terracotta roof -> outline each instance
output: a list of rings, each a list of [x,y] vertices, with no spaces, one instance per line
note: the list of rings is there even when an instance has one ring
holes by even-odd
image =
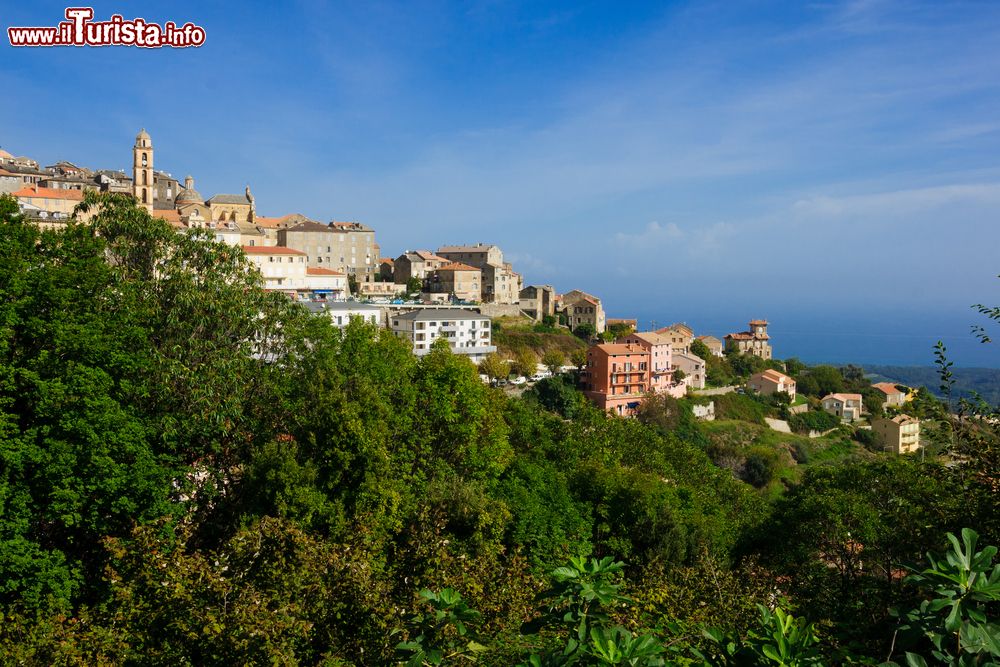
[[[785,374],[773,369],[768,369],[758,374],[762,377],[777,383],[787,381],[792,382],[792,378]]]
[[[65,199],[79,201],[83,201],[83,192],[79,190],[48,188],[34,186],[23,188],[13,193],[14,197],[32,198]]]
[[[899,414],[889,420],[901,425],[920,421],[918,419],[905,414]]]
[[[479,272],[479,269],[468,265],[456,262],[452,262],[444,265],[438,268],[438,271],[468,271]]]
[[[478,244],[476,245],[463,245],[443,246],[438,249],[438,253],[447,252],[459,252],[472,253],[487,252],[495,246],[491,244]]]
[[[438,261],[444,263],[449,263],[451,260],[437,255],[429,251],[423,250],[417,250],[415,251],[409,251],[403,254],[406,255],[415,255],[425,261]]]
[[[305,257],[306,253],[286,247],[278,246],[242,246],[243,251],[249,255],[253,254],[258,255],[301,255]]]
[[[854,400],[860,403],[862,400],[861,394],[833,393],[823,397],[824,401],[831,398],[844,402],[850,400]]]
[[[160,218],[174,226],[179,227],[183,226],[180,217],[180,212],[173,210],[155,210],[152,215],[155,218]]]
[[[895,384],[887,382],[880,383],[876,383],[871,386],[881,391],[887,395],[893,395],[907,393],[897,389]]]
[[[653,345],[669,345],[671,342],[669,338],[658,332],[636,332],[624,338],[626,339],[634,337]]]
[[[277,227],[280,221],[284,219],[283,217],[267,217],[258,215],[253,219],[258,226],[266,228],[273,228]]]
[[[751,320],[749,323],[750,326],[757,326],[755,325],[767,326],[768,323],[767,320]]]
[[[394,264],[394,260],[390,258],[381,258],[380,263],[386,263],[392,265]]]
[[[308,275],[325,276],[329,275],[334,276],[343,276],[344,273],[337,271],[320,267],[306,267],[306,274]]]
[[[709,335],[701,335],[696,337],[700,340],[707,345],[709,345],[713,343],[721,345],[721,341],[717,338],[713,336]]]
[[[735,340],[752,340],[754,337],[752,333],[746,332],[740,332],[738,333],[731,333],[726,335],[725,338]]]
[[[609,355],[626,354],[639,354],[646,353],[646,351],[640,347],[632,344],[616,343],[606,343],[593,346],[591,349],[598,349]]]

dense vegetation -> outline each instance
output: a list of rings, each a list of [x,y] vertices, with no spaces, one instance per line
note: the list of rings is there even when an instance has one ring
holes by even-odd
[[[967,573],[988,567],[995,554],[981,547],[1000,542],[996,429],[982,419],[949,422],[952,446],[964,455],[959,466],[872,455],[811,468],[773,501],[749,482],[767,475],[768,461],[747,456],[743,479],[711,461],[712,433],[693,419],[686,402],[663,400],[632,421],[611,417],[582,402],[564,377],[546,380],[517,400],[481,382],[473,364],[440,346],[418,361],[392,334],[355,322],[342,332],[284,297],[264,292],[243,254],[198,232],[177,233],[120,196],[86,197],[93,220],[48,233],[20,221],[11,198],[0,198],[0,649],[4,664],[48,665],[427,664],[826,664],[904,660],[903,652],[971,655],[986,665],[998,597],[992,589],[960,590],[953,617],[943,617],[943,577],[963,575],[967,586],[987,586]],[[979,532],[979,546],[956,542],[969,561],[928,563],[924,554],[950,548],[944,534],[970,525]],[[905,579],[904,565],[931,566],[929,573]]]

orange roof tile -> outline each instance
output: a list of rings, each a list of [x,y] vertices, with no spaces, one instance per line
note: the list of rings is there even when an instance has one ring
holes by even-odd
[[[465,264],[456,262],[452,262],[444,265],[438,268],[438,271],[444,271],[448,270],[455,271],[468,271],[479,272],[479,269]]]
[[[29,187],[25,187],[13,193],[14,197],[29,198],[63,199],[79,201],[83,201],[83,192],[80,190],[75,190],[56,188],[49,188],[34,186]]]
[[[886,382],[882,382],[871,385],[872,387],[880,390],[887,395],[893,395],[898,394],[905,393],[896,388],[895,384]]]
[[[276,246],[242,246],[243,251],[249,255],[253,254],[258,255],[301,255],[305,257],[306,253],[286,247]]]
[[[340,276],[344,275],[344,273],[337,271],[320,267],[306,267],[306,275],[314,275],[318,276],[329,275]]]

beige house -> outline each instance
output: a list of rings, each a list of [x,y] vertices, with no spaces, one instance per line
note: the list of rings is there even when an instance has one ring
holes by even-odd
[[[443,293],[463,301],[478,302],[481,297],[480,271],[474,267],[456,262],[452,262],[441,266],[432,272],[427,278],[424,288],[431,293]]]
[[[304,287],[307,266],[305,253],[289,248],[273,246],[243,246],[242,248],[248,259],[255,265],[262,275],[265,289],[288,292],[295,292]]]
[[[375,242],[374,230],[360,223],[348,223],[334,222],[323,224],[311,221],[304,221],[294,226],[277,230],[278,245],[298,250],[306,254],[308,265],[332,269],[356,276],[359,281],[370,281],[378,269],[379,260],[377,246]]]
[[[24,187],[14,192],[13,196],[17,199],[21,211],[30,217],[54,221],[64,221],[73,215],[75,207],[83,201],[83,192],[79,190],[46,188],[35,185],[28,187]]]
[[[453,263],[452,261],[426,250],[407,250],[392,262],[392,275],[395,283],[405,284],[413,278],[424,281],[437,269],[447,264]]]
[[[606,328],[606,319],[600,299],[594,296],[578,290],[573,290],[562,295],[558,299],[561,304],[560,312],[565,314],[567,324],[572,331],[583,324],[589,324],[593,326],[597,334],[603,334]]]
[[[690,389],[704,389],[706,378],[706,364],[704,360],[697,356],[689,353],[679,352],[674,352],[673,357],[673,362],[676,369],[684,373],[684,382]]]
[[[725,346],[727,350],[731,349],[741,354],[753,355],[766,359],[772,358],[772,351],[767,330],[768,322],[764,320],[750,320],[749,325],[749,330],[742,332],[725,335]]]
[[[473,245],[459,245],[443,246],[439,248],[436,254],[452,261],[466,264],[482,270],[488,265],[500,266],[504,264],[502,251],[497,245],[478,243]]]
[[[724,353],[724,347],[722,341],[715,337],[710,335],[703,335],[696,338],[703,343],[714,356],[718,357],[722,357]]]
[[[880,418],[872,420],[872,429],[884,449],[899,454],[911,453],[920,448],[920,421],[915,418],[903,414],[890,418]]]
[[[901,407],[905,404],[908,392],[899,389],[895,384],[887,382],[872,384],[873,388],[877,389],[885,395],[885,400],[882,405],[883,409],[893,407],[897,408]]]
[[[822,402],[822,406],[824,410],[839,417],[844,421],[853,421],[859,419],[863,410],[862,401],[862,396],[859,394],[835,393],[823,397]]]
[[[791,398],[793,402],[796,397],[796,382],[790,377],[783,373],[772,369],[767,370],[751,375],[748,381],[747,386],[754,391],[763,395],[771,395],[780,392],[786,392]]]
[[[511,264],[503,262],[503,253],[499,247],[491,244],[478,243],[474,245],[463,245],[443,246],[438,249],[437,255],[451,261],[475,267],[481,271],[481,301],[485,303],[510,304],[518,303],[523,280],[521,275],[514,271]]]
[[[658,329],[657,332],[669,337],[675,354],[686,354],[690,353],[690,346],[694,339],[694,332],[690,327],[682,323],[678,323]]]
[[[254,198],[248,185],[243,195],[227,194],[217,194],[205,202],[210,210],[210,219],[219,223],[228,221],[253,223],[256,215]]]

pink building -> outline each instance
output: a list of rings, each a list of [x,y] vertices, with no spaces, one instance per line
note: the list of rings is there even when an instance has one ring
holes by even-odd
[[[638,332],[619,339],[617,343],[628,344],[640,347],[649,353],[650,382],[648,390],[657,393],[667,393],[678,398],[684,396],[686,388],[682,383],[674,383],[673,353],[672,348],[673,341],[670,336],[654,332]]]
[[[584,376],[585,388],[585,395],[599,407],[615,414],[625,416],[634,415],[644,396],[649,391],[650,375],[650,355],[649,350],[636,344],[617,343],[593,345],[587,352],[587,369]]]

